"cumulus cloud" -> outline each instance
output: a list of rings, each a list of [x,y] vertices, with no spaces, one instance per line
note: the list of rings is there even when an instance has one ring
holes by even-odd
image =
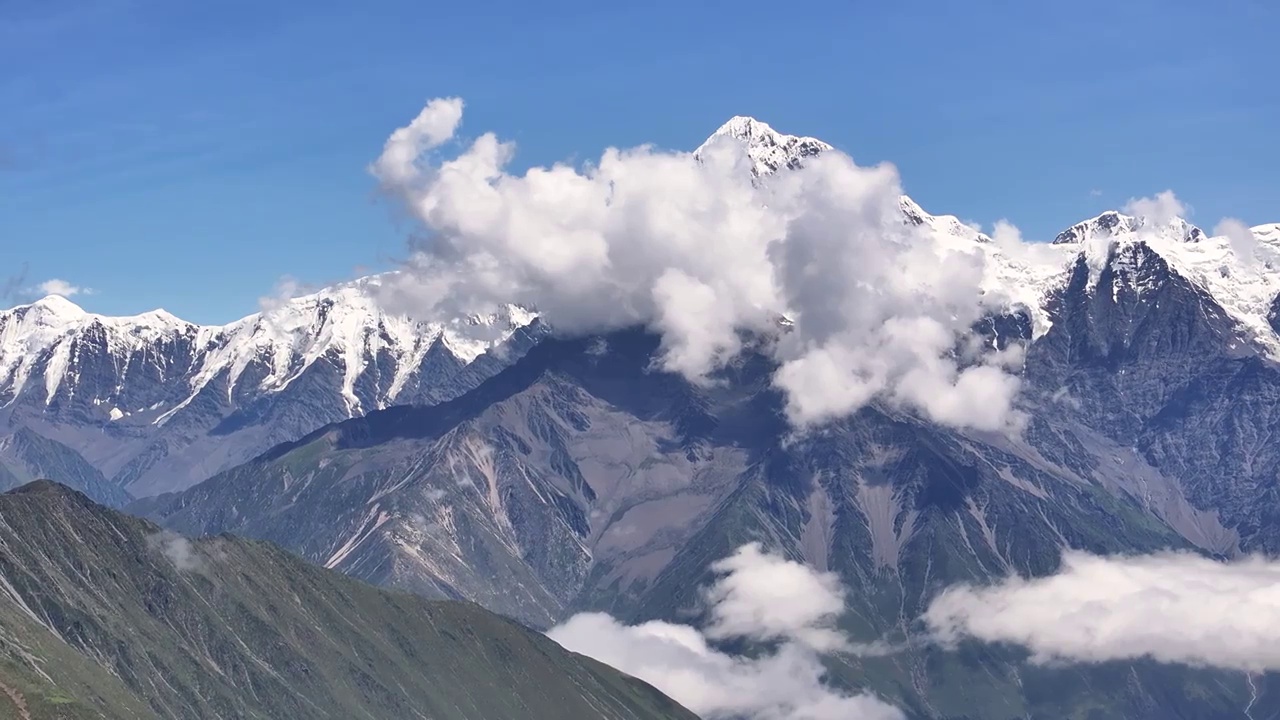
[[[1188,553],[1104,557],[1069,551],[1056,575],[1033,579],[1009,578],[988,587],[958,586],[946,590],[931,603],[923,618],[935,637],[947,644],[966,638],[1019,645],[1031,651],[1033,661],[1043,663],[1067,661],[1098,662],[1148,657],[1158,661],[1256,672],[1280,670],[1280,562],[1253,556],[1228,564]]]
[[[60,279],[54,278],[45,281],[36,286],[35,291],[42,295],[56,295],[68,298],[81,294],[90,295],[94,293],[92,289],[75,285],[67,281]]]
[[[579,614],[548,632],[549,636],[570,650],[582,653],[646,681],[705,719],[794,720],[902,720],[902,712],[872,695],[844,693],[825,684],[821,653],[836,649],[858,650],[834,628],[834,621],[844,611],[843,592],[833,575],[817,572],[802,564],[763,552],[758,544],[750,544],[711,567],[720,576],[704,595],[711,604],[709,626],[703,629],[658,621],[627,627],[604,613]],[[777,642],[775,649],[753,657],[735,656],[717,649],[711,641],[730,638]]]
[[[163,530],[148,537],[148,544],[159,551],[180,571],[198,570],[202,565],[202,558],[188,538],[168,530]]]
[[[1131,198],[1122,208],[1124,213],[1137,217],[1144,218],[1157,225],[1162,226],[1167,225],[1177,218],[1184,217],[1188,214],[1189,208],[1180,201],[1172,190],[1164,190],[1153,197]]]
[[[830,573],[816,573],[806,565],[765,553],[757,542],[740,547],[733,555],[712,565],[712,570],[724,576],[704,594],[710,606],[710,624],[703,632],[712,639],[746,638],[757,640],[793,640],[819,651],[846,649],[846,639],[833,625],[844,608],[844,593],[837,576]]]
[[[421,154],[435,148],[447,141],[453,136],[461,120],[464,102],[458,98],[438,98],[430,101],[410,124],[395,131],[386,142],[381,156],[370,168],[371,172],[383,182],[393,187],[413,180],[417,172],[416,165]]]
[[[994,224],[991,239],[1004,251],[1018,251],[1024,247],[1024,240],[1020,229],[1007,219],[1000,219]]]
[[[495,311],[506,302],[535,308],[556,331],[577,335],[644,323],[662,336],[662,367],[697,382],[710,382],[715,370],[742,349],[743,331],[773,332],[781,315],[794,321],[771,348],[781,368],[774,380],[786,394],[788,415],[799,427],[820,423],[876,401],[895,403],[943,424],[1006,431],[1018,418],[1013,406],[1018,381],[997,366],[981,362],[960,364],[952,354],[958,340],[989,308],[979,286],[985,269],[982,252],[946,249],[924,231],[903,221],[897,172],[890,164],[862,168],[836,150],[809,159],[802,169],[755,182],[744,147],[727,136],[705,145],[700,156],[645,148],[607,150],[596,164],[536,167],[519,176],[505,170],[516,148],[486,132],[451,159],[435,158],[430,151],[450,140],[463,117],[460,99],[433,100],[411,124],[394,132],[370,170],[428,231],[402,271],[383,286],[381,296],[395,311],[459,316]]]

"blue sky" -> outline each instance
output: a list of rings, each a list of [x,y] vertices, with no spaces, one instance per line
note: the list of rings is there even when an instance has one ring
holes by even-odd
[[[752,114],[782,131],[821,137],[865,163],[887,160],[899,165],[907,192],[932,213],[950,213],[988,225],[1005,216],[1036,239],[1128,199],[1173,188],[1203,226],[1230,215],[1252,224],[1280,221],[1280,59],[1274,36],[1280,9],[1265,0],[1081,0],[1077,2],[649,2],[314,2],[147,0],[0,1],[0,290],[58,278],[96,291],[73,299],[95,312],[129,314],[161,307],[196,322],[225,322],[251,312],[283,275],[319,285],[390,265],[411,229],[398,222],[365,170],[391,131],[410,120],[429,97],[457,95],[467,100],[464,135],[493,130],[518,144],[517,166],[598,157],[603,147],[645,143],[691,150],[732,114]]]

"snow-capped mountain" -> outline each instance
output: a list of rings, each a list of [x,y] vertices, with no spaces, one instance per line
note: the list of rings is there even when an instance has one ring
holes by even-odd
[[[382,278],[374,276],[279,303],[226,326],[197,326],[161,310],[130,317],[107,317],[86,312],[68,300],[56,295],[0,313],[0,420],[11,429],[27,428],[63,445],[136,495],[180,488],[323,424],[395,404],[430,403],[457,393],[471,384],[462,369],[533,322],[534,315],[511,305],[500,314],[434,322],[386,313],[373,296]]]
[[[525,334],[534,316],[514,306],[495,316],[433,322],[389,314],[373,299],[381,278],[372,277],[287,301],[225,326],[198,326],[160,310],[122,319],[89,314],[63,298],[51,297],[0,313],[0,428],[33,432],[59,447],[58,456],[77,455],[106,479],[138,496],[182,488],[245,460],[279,442],[293,440],[322,425],[398,404],[428,404],[460,394],[506,362],[483,353],[498,344],[530,345],[542,328]],[[1280,358],[1278,277],[1270,268],[1280,248],[1280,225],[1254,227],[1251,251],[1224,237],[1212,237],[1180,218],[1163,225],[1110,211],[1062,231],[1052,243],[1001,242],[949,215],[930,215],[908,196],[901,197],[904,222],[921,228],[945,248],[981,253],[985,260],[984,288],[995,305],[1027,313],[1033,339],[1043,336],[1052,326],[1051,298],[1068,283],[1077,261],[1090,268],[1091,288],[1105,267],[1115,267],[1114,293],[1127,284],[1137,293],[1144,292],[1142,263],[1154,256],[1213,298],[1241,332],[1241,342]],[[732,117],[695,152],[725,137],[744,143],[758,178],[796,167],[833,146],[814,138],[786,135],[751,117]],[[11,477],[39,471],[40,463],[28,454],[21,463],[11,459]]]
[[[1015,313],[992,318],[1000,337],[1023,345],[1022,393],[1030,424],[1020,437],[955,430],[875,404],[798,438],[784,423],[770,358],[746,351],[711,383],[690,384],[678,375],[652,371],[661,340],[638,328],[592,338],[546,338],[507,369],[453,400],[427,408],[392,408],[330,426],[176,495],[145,499],[128,507],[180,532],[244,534],[280,543],[318,564],[376,583],[434,597],[462,597],[543,628],[579,611],[605,611],[631,625],[651,620],[686,621],[698,612],[708,565],[749,539],[838,576],[852,608],[844,619],[863,641],[887,641],[901,647],[889,657],[831,658],[832,675],[857,679],[919,718],[994,717],[1217,718],[1275,715],[1280,699],[1241,674],[1128,661],[1048,667],[1007,648],[946,649],[913,642],[911,624],[944,587],[1053,573],[1066,547],[1104,554],[1196,549],[1228,556],[1280,550],[1280,446],[1280,367],[1265,352],[1264,329],[1249,326],[1241,287],[1215,284],[1201,272],[1226,261],[1234,279],[1253,266],[1223,238],[1189,239],[1180,228],[1110,216],[1081,223],[1087,235],[1076,242],[1029,246],[985,235],[949,216],[932,216],[904,197],[902,218],[946,247],[984,253],[987,289]]]
[[[764,176],[785,168],[798,168],[804,158],[832,149],[831,145],[811,137],[799,137],[780,133],[764,122],[745,116],[735,116],[718,128],[693,154],[700,158],[711,143],[726,137],[742,142],[753,165],[753,173],[758,176]]]
[[[1205,238],[1203,231],[1181,218],[1174,218],[1167,224],[1163,226],[1144,218],[1125,215],[1115,211],[1107,211],[1093,218],[1079,223],[1059,233],[1053,240],[1054,244],[1086,244],[1100,240],[1122,237],[1140,232],[1145,229],[1184,242],[1197,242]]]
[[[1166,222],[1109,211],[1080,222],[1058,233],[1051,243],[1002,244],[951,215],[931,215],[906,194],[900,200],[905,222],[923,228],[945,248],[981,252],[985,259],[984,291],[1010,307],[1021,307],[1032,316],[1036,337],[1048,330],[1047,299],[1066,283],[1076,258],[1084,258],[1096,275],[1109,262],[1117,267],[1122,284],[1128,282],[1141,292],[1139,265],[1145,248],[1167,261],[1172,269],[1205,290],[1239,325],[1247,337],[1262,347],[1274,359],[1280,360],[1280,336],[1272,325],[1273,317],[1280,324],[1280,274],[1273,270],[1280,265],[1280,222],[1251,228],[1254,244],[1247,248],[1225,236],[1211,236],[1183,218],[1173,217]],[[753,118],[738,116],[725,123],[694,153],[699,156],[709,143],[726,136],[745,143],[756,176],[765,177],[784,168],[796,169],[808,158],[834,148],[821,140],[784,134]]]
[[[546,338],[479,384],[441,381],[455,396],[431,406],[376,408],[428,389],[462,363],[442,329],[423,329],[447,374],[418,370],[393,394],[414,330],[357,346],[367,368],[348,383],[350,340],[321,342],[319,300],[284,332],[253,320],[234,335],[251,350],[200,351],[209,330],[138,331],[166,338],[163,364],[150,355],[97,373],[67,371],[50,394],[45,360],[24,371],[32,423],[80,408],[119,438],[135,430],[151,444],[130,451],[142,468],[154,451],[171,470],[186,462],[204,473],[264,434],[292,440],[181,492],[137,500],[129,509],[187,533],[239,533],[278,542],[314,562],[374,582],[430,596],[469,599],[538,626],[550,625],[579,610],[603,610],[630,624],[654,619],[685,622],[698,608],[708,565],[748,539],[839,576],[852,610],[844,619],[863,641],[887,640],[902,649],[889,657],[831,658],[832,675],[864,682],[919,717],[1249,717],[1280,713],[1273,678],[1121,661],[1063,668],[1038,664],[1007,648],[949,649],[915,644],[910,624],[944,586],[1053,572],[1065,547],[1107,554],[1197,549],[1226,556],[1280,552],[1280,445],[1280,371],[1273,255],[1280,246],[1280,224],[1215,238],[1179,218],[1164,223],[1112,212],[1076,224],[1048,243],[1024,243],[1001,232],[984,233],[949,215],[932,215],[904,196],[901,218],[944,249],[982,254],[996,342],[1022,344],[1021,385],[1029,425],[1019,438],[955,430],[876,404],[798,438],[786,427],[769,357],[745,351],[714,383],[690,384],[678,375],[652,371],[660,340],[638,328],[594,338]],[[744,141],[761,181],[830,148],[819,140],[783,135],[750,118],[735,118],[717,133]],[[152,411],[153,398],[109,395],[160,369],[183,377],[182,391]],[[74,397],[113,398],[109,407],[64,401],[67,386],[87,387],[92,375],[103,379]],[[73,438],[87,458],[109,457],[81,434]],[[328,349],[300,373],[308,353],[310,341]],[[47,346],[53,319],[29,333]],[[161,486],[153,473],[130,487]],[[506,342],[535,342],[517,331]]]

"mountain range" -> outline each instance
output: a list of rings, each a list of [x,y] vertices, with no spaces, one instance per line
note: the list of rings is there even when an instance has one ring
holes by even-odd
[[[9,433],[0,450],[11,483],[58,471],[106,503],[132,499],[127,509],[187,535],[232,533],[274,542],[327,569],[431,598],[468,599],[542,630],[579,611],[602,610],[625,622],[687,619],[702,614],[710,564],[751,541],[839,577],[851,602],[841,627],[858,640],[895,642],[906,649],[886,656],[834,658],[828,663],[834,683],[874,691],[921,718],[1249,718],[1280,714],[1280,686],[1274,677],[1137,662],[1058,667],[1037,664],[1015,648],[972,645],[946,650],[917,642],[916,619],[943,587],[1052,573],[1065,547],[1112,554],[1181,548],[1221,557],[1280,550],[1280,452],[1270,440],[1280,429],[1280,224],[1214,236],[1184,220],[1107,212],[1062,231],[1052,243],[1028,244],[974,229],[953,216],[933,216],[903,195],[901,219],[949,247],[982,253],[984,290],[1004,307],[974,328],[993,348],[1020,348],[1021,407],[1029,421],[1019,436],[949,428],[880,402],[799,437],[788,426],[769,355],[750,346],[706,384],[654,370],[660,340],[643,327],[589,337],[558,337],[527,312],[403,329],[355,284],[289,303],[295,333],[278,343],[267,313],[244,320],[242,332],[193,328],[169,335],[140,327],[187,327],[169,317],[102,320],[52,298],[0,315],[0,418]],[[734,118],[717,132],[744,141],[761,182],[831,148],[819,140],[783,135],[750,118]],[[472,345],[451,338],[460,328],[485,330]]]
[[[122,318],[90,314],[58,295],[0,313],[0,428],[28,439],[0,444],[0,482],[39,476],[42,470],[74,464],[78,470],[56,475],[99,500],[119,505],[127,497],[181,489],[323,425],[394,404],[431,403],[460,393],[499,366],[487,352],[499,348],[516,353],[534,337],[533,315],[513,306],[498,314],[431,323],[386,313],[372,297],[382,279],[375,276],[271,305],[261,312],[225,326],[197,326],[160,311]]]

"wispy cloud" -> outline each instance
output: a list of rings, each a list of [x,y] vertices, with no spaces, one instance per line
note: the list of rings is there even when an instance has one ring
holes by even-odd
[[[25,286],[29,272],[29,263],[23,262],[18,272],[10,276],[2,283],[0,283],[0,301],[9,301],[14,299],[22,294],[22,288]]]
[[[1234,253],[1238,259],[1248,262],[1253,260],[1257,252],[1259,244],[1250,227],[1240,220],[1233,218],[1224,218],[1214,227],[1213,236],[1227,236]]]
[[[628,626],[603,613],[580,613],[547,634],[566,648],[589,656],[646,681],[707,720],[902,720],[902,712],[871,694],[849,694],[825,684],[822,652],[860,650],[835,629],[835,621],[844,610],[843,592],[834,576],[762,551],[758,544],[749,544],[712,567],[720,577],[704,594],[710,605],[710,624],[703,629],[660,621]],[[713,641],[733,639],[778,643],[773,650],[749,657],[732,655],[715,648]]]
[[[188,538],[168,530],[163,530],[148,537],[147,541],[150,546],[158,551],[180,571],[189,571],[201,569],[203,563],[203,558],[197,551],[194,545]]]

